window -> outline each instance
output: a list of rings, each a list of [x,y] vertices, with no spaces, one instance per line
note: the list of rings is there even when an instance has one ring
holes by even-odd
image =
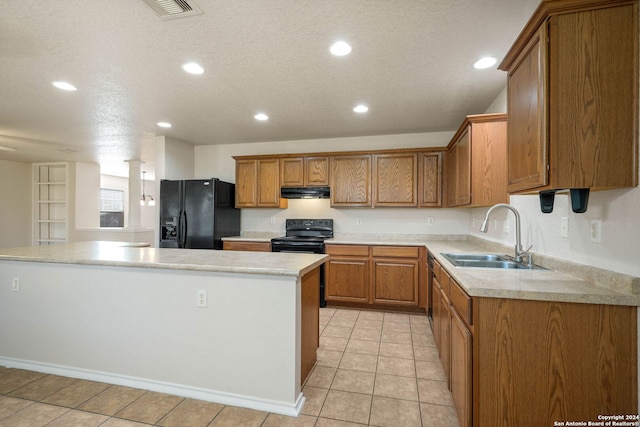
[[[111,189],[101,189],[100,208],[100,227],[124,227],[124,191]]]

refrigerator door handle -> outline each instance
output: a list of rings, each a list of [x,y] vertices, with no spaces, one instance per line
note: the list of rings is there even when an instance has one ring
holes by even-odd
[[[179,216],[180,214],[179,221],[179,229],[178,234],[179,232],[178,241],[178,247],[181,248],[185,248],[186,243],[187,231],[187,223],[186,212],[185,210],[181,210]]]

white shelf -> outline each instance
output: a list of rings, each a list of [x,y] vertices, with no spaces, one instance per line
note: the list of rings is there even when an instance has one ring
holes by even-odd
[[[68,190],[68,163],[57,163],[38,163],[33,165],[33,245],[43,245],[57,243],[63,243],[68,241]]]

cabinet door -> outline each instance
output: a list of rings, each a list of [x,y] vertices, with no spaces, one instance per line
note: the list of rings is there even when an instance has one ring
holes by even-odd
[[[304,186],[304,160],[303,156],[298,158],[284,158],[280,159],[280,183],[282,187],[299,187]]]
[[[471,175],[471,206],[489,206],[499,203],[509,203],[507,188],[507,155],[506,126],[506,120],[500,120],[480,121],[471,125],[472,138]]]
[[[257,182],[258,188],[258,207],[280,207],[280,194],[279,171],[279,159],[260,159],[258,162],[258,178]]]
[[[309,186],[329,186],[329,157],[305,157],[304,185]]]
[[[441,302],[441,314],[440,337],[441,343],[440,354],[440,358],[445,374],[447,382],[450,388],[451,370],[451,354],[450,356],[451,348],[450,344],[451,342],[451,307],[449,301],[444,292],[440,292]]]
[[[362,303],[369,303],[369,272],[370,266],[368,258],[348,257],[331,257],[327,264],[326,273],[327,280],[325,297],[327,301],[346,301]]]
[[[441,348],[442,344],[441,340],[442,316],[442,307],[441,288],[437,278],[434,277],[432,284],[432,330],[436,346],[439,352]]]
[[[461,427],[471,427],[472,391],[472,335],[458,315],[455,310],[451,310],[450,339],[451,350],[450,355],[451,364],[450,373],[451,378],[450,382],[450,386],[454,403],[458,416]]]
[[[456,170],[456,206],[467,205],[471,203],[471,135],[472,130],[470,125],[467,130],[460,138],[456,144],[456,161],[457,165]]]
[[[405,154],[380,154],[374,156],[374,206],[417,206],[417,174],[418,170],[417,165],[417,153],[407,153]]]
[[[452,207],[457,206],[457,180],[458,182],[457,169],[458,165],[457,158],[458,151],[457,146],[453,146],[447,153],[447,198],[447,206]]]
[[[546,185],[548,181],[547,167],[548,163],[548,144],[546,132],[547,121],[545,111],[546,93],[546,54],[547,50],[546,35],[546,25],[542,25],[540,29],[517,59],[514,68],[508,73],[508,110],[509,118],[507,126],[508,154],[508,192],[514,192],[536,188]]]
[[[341,206],[366,207],[371,206],[371,155],[358,155],[356,156],[336,156],[331,158],[331,206]]]
[[[237,208],[250,207],[256,207],[258,199],[257,190],[258,168],[258,160],[238,160],[236,163],[236,188],[235,192],[236,196],[236,202],[235,204]]]
[[[419,207],[438,207],[442,206],[442,153],[421,153],[419,159]]]
[[[617,5],[613,7],[552,16],[549,20],[549,94],[548,109],[549,115],[550,173],[549,180],[553,188],[607,188],[635,186],[637,182],[638,164],[638,63],[638,1],[633,4]]]
[[[419,264],[417,259],[411,259],[373,258],[373,303],[379,304],[418,306],[418,276]]]

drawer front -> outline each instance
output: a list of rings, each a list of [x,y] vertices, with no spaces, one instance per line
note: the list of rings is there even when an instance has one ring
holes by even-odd
[[[453,279],[450,281],[449,296],[451,304],[460,316],[468,325],[472,325],[472,300]]]
[[[325,252],[330,255],[353,256],[358,256],[369,257],[369,247],[364,245],[343,245],[327,244],[325,247]]]
[[[229,241],[223,241],[223,250],[249,251],[271,252],[271,244],[268,242],[251,242]]]
[[[440,279],[439,281],[442,289],[444,296],[448,298],[450,294],[450,282],[454,282],[453,281],[450,276],[446,270],[442,268],[441,270]]]
[[[442,268],[438,261],[435,261],[434,259],[433,269],[433,273],[436,279],[439,281],[441,280],[442,270]]]
[[[372,246],[372,253],[373,257],[392,257],[415,258],[419,257],[419,247],[403,246]]]

